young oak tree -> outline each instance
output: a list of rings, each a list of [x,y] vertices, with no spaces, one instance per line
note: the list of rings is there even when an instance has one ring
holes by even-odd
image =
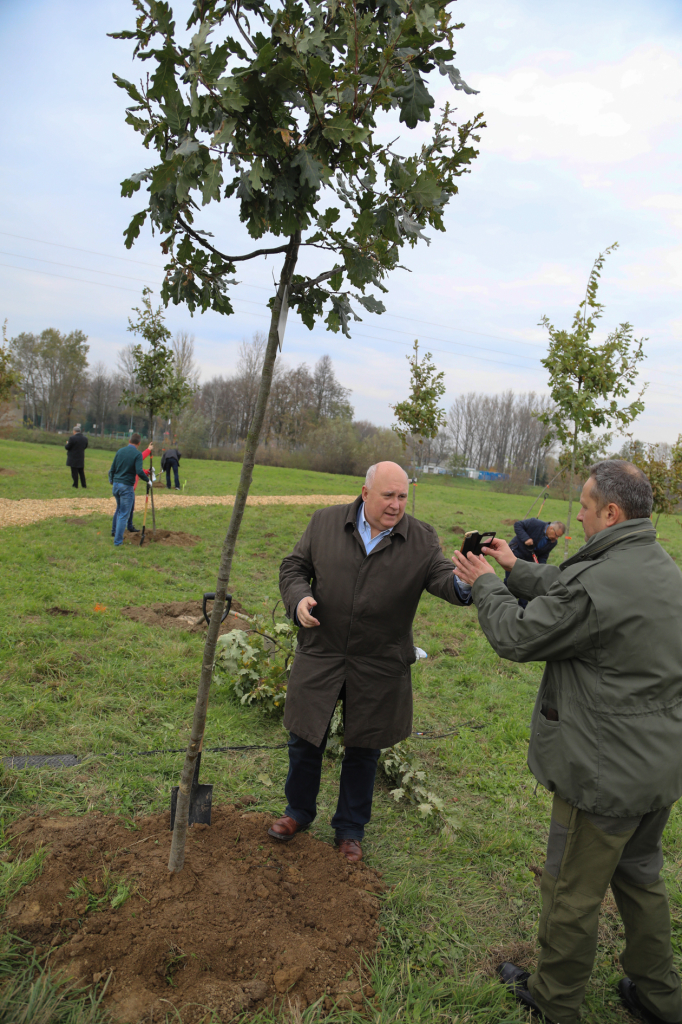
[[[551,437],[559,440],[564,447],[559,462],[570,466],[568,518],[563,556],[567,558],[573,500],[573,481],[578,461],[588,464],[610,441],[610,433],[595,439],[592,435],[594,428],[616,424],[624,428],[645,408],[642,399],[646,383],[635,400],[621,407],[617,401],[627,396],[633,387],[638,372],[637,363],[643,359],[643,339],[634,340],[632,325],[622,322],[601,345],[591,345],[592,336],[602,315],[603,305],[597,301],[599,279],[606,257],[619,246],[615,243],[598,256],[589,275],[585,297],[575,314],[571,331],[557,330],[545,315],[540,323],[547,328],[550,339],[548,355],[541,361],[549,372],[549,384],[551,396],[556,405],[554,410],[537,416],[539,420],[549,426]]]
[[[422,445],[425,438],[435,438],[446,421],[445,411],[437,406],[437,402],[445,392],[444,371],[438,371],[432,361],[431,353],[427,352],[420,362],[418,354],[419,345],[416,339],[414,345],[414,357],[407,356],[411,369],[410,398],[393,406],[397,422],[392,428],[400,438],[405,449],[409,438],[412,444],[413,464],[412,499],[412,514],[415,515],[415,503],[417,474],[416,461],[417,444]]]
[[[135,381],[140,390],[125,389],[121,394],[119,404],[144,411],[149,419],[149,441],[153,443],[155,418],[171,409],[179,411],[188,403],[195,390],[194,386],[177,371],[175,352],[167,343],[171,335],[164,322],[162,307],[152,308],[150,288],[143,288],[143,306],[133,308],[138,315],[136,322],[129,318],[129,331],[142,337],[150,345],[146,352],[140,344],[133,346],[131,351]],[[155,533],[155,512],[153,488],[151,486],[152,528]]]
[[[457,192],[457,180],[475,157],[482,115],[458,127],[447,102],[428,139],[416,153],[404,153],[390,141],[379,117],[398,110],[400,123],[410,130],[430,120],[434,102],[426,75],[437,69],[457,90],[472,93],[452,63],[455,24],[447,0],[282,0],[274,6],[255,0],[193,0],[186,34],[178,34],[170,5],[160,0],[131,0],[138,14],[135,29],[112,34],[135,42],[134,55],[151,66],[141,87],[114,76],[133,102],[126,118],[155,156],[150,166],[122,183],[123,196],[132,196],[146,185],[145,207],[133,217],[124,237],[129,248],[148,217],[167,258],[162,300],[202,310],[232,313],[229,290],[238,263],[277,253],[284,257],[275,294],[270,300],[271,318],[258,398],[245,446],[242,472],[222,553],[189,746],[181,779],[169,869],[178,872],[183,866],[190,784],[204,726],[217,637],[237,536],[250,484],[256,451],[288,306],[294,306],[309,329],[322,317],[330,330],[346,334],[359,305],[372,312],[385,311],[377,295],[405,246],[414,247],[426,227],[444,231],[444,207]],[[234,200],[250,237],[277,236],[251,252],[235,253],[229,239],[218,241],[208,230],[203,208],[224,198]],[[315,276],[295,273],[300,251],[315,248]]]

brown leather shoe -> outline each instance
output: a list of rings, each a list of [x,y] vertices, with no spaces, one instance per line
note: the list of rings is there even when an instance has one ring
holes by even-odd
[[[287,842],[294,838],[295,835],[309,828],[309,825],[302,825],[290,816],[284,816],[274,822],[268,830],[268,835],[276,840]]]
[[[345,838],[335,841],[340,853],[348,862],[353,863],[360,862],[363,858],[363,852],[360,840],[349,838]]]

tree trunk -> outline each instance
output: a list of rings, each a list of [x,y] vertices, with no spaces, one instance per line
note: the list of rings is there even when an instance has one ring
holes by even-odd
[[[416,466],[416,450],[414,441],[413,437],[413,472],[412,495],[412,516],[415,517],[415,510],[416,488],[417,473]]]
[[[661,513],[659,512],[657,515],[657,516],[654,526],[655,524],[655,529],[657,530],[660,517]]]
[[[271,321],[256,405],[246,441],[240,479],[227,534],[223,544],[213,606],[205,643],[200,680],[195,705],[191,735],[181,776],[176,808],[175,824],[168,866],[170,872],[179,873],[184,865],[189,809],[189,799],[195,764],[205,730],[209,691],[212,678],[216,647],[226,596],[237,538],[239,532],[252,479],[255,458],[271,388],[273,373],[279,341],[278,324],[285,288],[290,287],[300,247],[300,231],[296,233],[290,240],[272,310]]]
[[[154,490],[154,484],[152,479],[150,490],[152,517],[152,535],[155,536],[155,530],[156,526],[155,521]],[[154,429],[153,422],[153,416],[150,414],[150,432],[149,445],[153,444],[153,433]],[[153,458],[153,454],[150,454],[150,458],[149,475],[152,476]]]
[[[569,505],[564,546],[564,559],[568,558],[569,537],[570,533],[573,499],[573,484],[575,473],[575,460],[577,440],[577,435],[578,431],[576,422],[573,440],[569,486]]]

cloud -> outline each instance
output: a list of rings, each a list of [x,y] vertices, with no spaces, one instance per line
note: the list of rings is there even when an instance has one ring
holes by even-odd
[[[678,124],[682,115],[682,64],[675,51],[659,46],[640,46],[620,61],[596,64],[576,70],[569,69],[543,52],[536,54],[532,65],[512,68],[504,74],[471,75],[471,82],[479,90],[489,127],[485,140],[486,149],[523,161],[560,158],[575,164],[617,164],[652,150],[666,127]]]

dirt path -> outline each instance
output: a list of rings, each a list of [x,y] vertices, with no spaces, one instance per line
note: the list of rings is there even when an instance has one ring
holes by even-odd
[[[79,516],[96,513],[112,515],[115,507],[114,498],[86,498],[74,497],[45,500],[31,499],[13,500],[0,498],[0,528],[11,526],[23,526],[51,518],[69,516]],[[303,505],[322,506],[351,503],[358,495],[254,495],[247,498],[247,505],[253,506],[272,505]],[[195,496],[176,494],[155,495],[156,508],[184,508],[192,506],[233,506],[235,495]]]

